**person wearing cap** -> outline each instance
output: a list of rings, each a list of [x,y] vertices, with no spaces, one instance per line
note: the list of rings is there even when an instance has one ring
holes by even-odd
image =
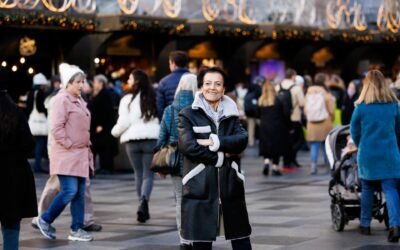
[[[7,92],[7,87],[9,80],[9,73],[4,67],[0,67],[0,157],[1,161],[0,176],[0,195],[1,199],[0,214],[0,218],[3,243],[3,249],[10,250],[17,250],[19,247],[20,222],[22,218],[29,218],[37,215],[35,182],[32,171],[27,159],[29,153],[33,151],[34,145],[34,141],[24,114],[11,99]]]
[[[93,240],[92,235],[83,230],[84,226],[85,198],[86,180],[89,176],[90,171],[93,171],[93,157],[90,148],[90,122],[91,116],[86,104],[81,96],[81,92],[85,79],[85,74],[79,67],[63,63],[59,67],[62,84],[62,88],[54,98],[51,123],[52,149],[49,156],[50,160],[50,175],[57,175],[61,186],[61,190],[51,203],[47,210],[40,215],[37,221],[37,225],[44,236],[49,239],[56,239],[55,230],[51,225],[55,219],[59,216],[68,204],[71,204],[72,225],[68,239],[74,241],[89,241]]]
[[[27,113],[30,114],[29,117],[30,128],[35,140],[35,156],[34,171],[38,173],[46,171],[42,167],[41,162],[46,153],[46,149],[48,132],[47,127],[42,127],[37,123],[31,121],[35,119],[33,115],[37,115],[36,111],[43,117],[43,121],[45,116],[47,117],[47,111],[44,105],[44,103],[48,86],[48,81],[46,77],[41,72],[33,76],[33,86],[32,91],[28,92],[27,107]]]

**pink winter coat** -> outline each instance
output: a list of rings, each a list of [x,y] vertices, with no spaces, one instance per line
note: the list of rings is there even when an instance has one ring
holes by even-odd
[[[51,143],[52,147],[49,157],[50,159],[50,175],[62,175],[82,177],[89,177],[89,168],[93,169],[93,156],[90,147],[90,122],[91,118],[90,113],[86,106],[86,102],[80,97],[75,97],[69,93],[66,89],[62,89],[54,98],[50,124],[52,139]]]

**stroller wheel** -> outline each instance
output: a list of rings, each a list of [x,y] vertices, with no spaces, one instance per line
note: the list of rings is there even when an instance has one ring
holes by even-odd
[[[343,209],[343,207],[338,204],[332,204],[331,207],[331,214],[333,229],[338,232],[343,231],[345,224],[345,217]]]

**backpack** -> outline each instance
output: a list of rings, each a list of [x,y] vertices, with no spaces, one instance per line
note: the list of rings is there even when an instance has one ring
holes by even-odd
[[[260,117],[259,116],[258,104],[258,100],[261,94],[261,91],[256,87],[255,86],[253,90],[248,92],[246,95],[244,99],[244,111],[247,117],[256,118]]]
[[[290,90],[296,85],[294,84],[287,89],[284,89],[280,83],[279,85],[279,90],[277,96],[278,100],[282,103],[283,108],[285,117],[290,117],[292,113],[293,109],[292,99],[291,92]]]
[[[321,91],[313,93],[307,94],[306,99],[306,106],[305,108],[307,112],[307,120],[311,122],[319,122],[323,121],[329,117],[329,114],[326,107],[324,92]]]

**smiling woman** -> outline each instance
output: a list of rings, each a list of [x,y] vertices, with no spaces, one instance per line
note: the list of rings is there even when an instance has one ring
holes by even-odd
[[[205,69],[203,81],[199,83],[201,91],[196,94],[193,104],[179,112],[179,151],[184,155],[182,211],[181,238],[193,242],[193,249],[212,249],[212,241],[215,241],[217,236],[225,236],[226,240],[231,240],[233,249],[251,249],[250,236],[251,232],[245,200],[244,183],[245,178],[239,164],[239,156],[246,147],[247,143],[247,134],[239,121],[239,113],[235,101],[224,95],[226,74],[219,68]]]

